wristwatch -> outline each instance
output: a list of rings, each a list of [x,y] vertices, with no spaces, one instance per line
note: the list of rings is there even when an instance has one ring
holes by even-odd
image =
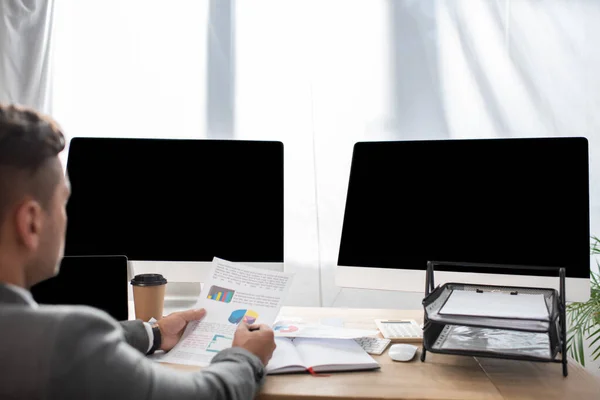
[[[149,355],[153,354],[156,350],[160,349],[160,347],[162,343],[162,338],[160,330],[157,324],[152,326],[153,338],[153,342],[152,346],[147,354]]]

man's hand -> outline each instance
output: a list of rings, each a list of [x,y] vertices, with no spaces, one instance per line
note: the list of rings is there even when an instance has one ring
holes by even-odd
[[[193,310],[189,310],[181,312],[176,312],[160,319],[156,324],[159,328],[162,336],[162,341],[160,349],[164,351],[169,351],[176,345],[181,337],[188,322],[202,319],[206,313],[205,309],[197,309]]]
[[[248,325],[244,323],[240,323],[235,333],[233,341],[233,347],[240,347],[249,351],[259,357],[265,367],[271,358],[276,346],[274,339],[274,333],[272,329],[266,325],[260,324]]]

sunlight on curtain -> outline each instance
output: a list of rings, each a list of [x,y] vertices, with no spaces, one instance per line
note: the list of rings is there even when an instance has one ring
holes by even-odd
[[[570,1],[553,0],[541,1],[446,1],[440,1],[436,11],[440,34],[439,39],[442,91],[450,137],[496,137],[583,136],[588,138],[590,151],[590,195],[591,233],[597,235],[600,230],[600,87],[600,54],[594,49],[600,37],[600,3],[588,0]]]
[[[588,75],[592,50],[592,38],[587,30],[598,15],[599,8],[589,1],[566,2],[562,1],[524,1],[510,2],[476,1],[472,2],[442,1],[437,11],[440,30],[439,45],[442,68],[444,101],[449,128],[453,135],[462,137],[499,136],[562,136],[587,135],[592,133],[588,113],[595,114],[586,104],[592,95],[588,88],[591,82]]]
[[[382,2],[311,1],[283,2],[275,0],[237,1],[236,22],[237,71],[236,122],[236,138],[283,140],[286,147],[286,169],[289,195],[286,199],[298,203],[296,219],[289,222],[296,226],[289,231],[303,230],[309,225],[316,225],[315,195],[315,159],[320,151],[336,151],[335,158],[327,162],[329,168],[318,173],[347,173],[353,142],[367,138],[390,138],[380,127],[385,125],[385,115],[389,114],[388,57],[385,8]],[[312,243],[316,234],[313,229],[306,229],[303,237],[297,239]],[[302,251],[295,251],[298,262],[309,255]],[[347,183],[335,180],[343,188]]]
[[[285,147],[285,212],[286,267],[298,267],[296,279],[306,279],[306,286],[317,290],[315,283],[324,250],[336,253],[339,236],[352,148],[355,141],[366,139],[390,139],[385,126],[389,108],[389,80],[387,22],[385,4],[380,1],[315,1],[239,0],[236,9],[236,138],[281,140]],[[331,211],[331,216],[318,210],[322,206]]]
[[[55,38],[53,97],[54,117],[59,121],[68,137],[81,136],[181,138],[205,137],[206,56],[208,17],[207,1],[181,0],[167,2],[156,0],[57,0],[55,4]]]
[[[285,263],[310,270],[299,278],[307,287],[318,285],[321,271],[325,306],[332,302],[339,290],[332,284],[342,225],[352,148],[356,141],[543,136],[585,136],[590,140],[591,233],[600,234],[599,160],[600,96],[600,53],[594,49],[600,38],[600,2],[589,0],[565,1],[561,0],[236,0],[232,22],[235,75],[234,139],[279,140],[285,144]],[[69,136],[206,137],[207,46],[210,27],[208,1],[186,0],[171,1],[56,0],[55,16],[54,114]]]
[[[338,291],[332,283],[339,245],[352,147],[357,140],[381,140],[558,136],[585,136],[590,140],[592,233],[600,231],[600,197],[597,189],[600,177],[597,159],[600,97],[598,70],[600,62],[593,45],[600,37],[598,28],[599,4],[593,1],[425,0],[380,0],[312,1],[238,0],[236,12],[236,138],[283,140],[286,148],[286,258],[294,263],[322,268],[324,305],[333,299]]]

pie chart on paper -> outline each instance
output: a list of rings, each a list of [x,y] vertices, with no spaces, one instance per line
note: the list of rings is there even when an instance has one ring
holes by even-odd
[[[243,321],[248,324],[253,324],[259,316],[258,313],[252,310],[239,309],[232,312],[228,320],[231,324],[238,324]]]

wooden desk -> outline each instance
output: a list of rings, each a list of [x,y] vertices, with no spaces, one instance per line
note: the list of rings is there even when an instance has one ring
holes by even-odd
[[[600,399],[600,380],[573,362],[569,362],[569,377],[563,378],[560,364],[550,363],[540,363],[506,360],[475,358],[463,356],[453,356],[429,353],[425,362],[419,360],[420,350],[411,362],[393,362],[386,353],[373,357],[382,365],[379,371],[333,373],[328,377],[319,378],[306,374],[268,376],[264,387],[258,399],[278,399],[297,400],[333,398],[346,399],[453,399],[457,400],[514,399],[574,399],[579,400]],[[346,327],[369,329],[375,329],[374,318],[411,318],[422,322],[422,312],[375,309],[309,308],[284,307],[280,314],[291,317],[301,317],[307,322],[334,317],[343,318]],[[174,368],[190,370],[195,367],[173,366]]]

